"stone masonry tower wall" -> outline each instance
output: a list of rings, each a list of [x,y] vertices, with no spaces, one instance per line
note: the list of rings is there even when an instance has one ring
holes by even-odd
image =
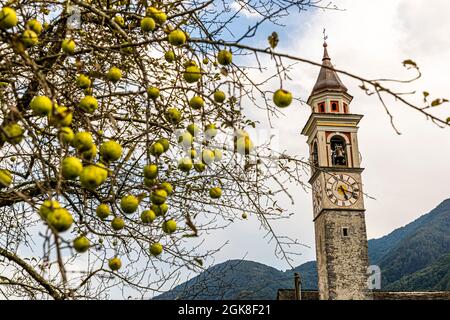
[[[308,100],[312,113],[301,133],[307,136],[310,149],[311,177],[310,181],[313,191],[313,202],[317,261],[319,281],[319,293],[320,299],[360,300],[372,298],[367,282],[368,255],[364,205],[362,187],[359,147],[357,137],[358,125],[363,116],[351,113],[349,108],[352,98],[334,70],[327,52],[327,45],[324,43],[324,53],[323,62],[317,82]]]

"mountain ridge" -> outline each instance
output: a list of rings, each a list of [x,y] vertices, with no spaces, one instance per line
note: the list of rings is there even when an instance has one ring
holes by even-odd
[[[382,289],[396,291],[415,291],[450,290],[450,199],[446,199],[429,212],[420,216],[410,223],[394,230],[381,238],[368,240],[370,264],[379,265],[382,271]],[[300,272],[303,290],[317,290],[316,261],[308,261],[292,269],[284,271],[254,261],[231,259],[209,268],[204,272],[167,292],[153,299],[275,299],[277,290],[283,288],[293,288],[294,282],[294,272]]]

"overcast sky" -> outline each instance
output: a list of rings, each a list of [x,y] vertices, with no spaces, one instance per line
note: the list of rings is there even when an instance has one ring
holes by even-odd
[[[322,57],[322,29],[327,29],[330,56],[335,67],[369,78],[406,78],[411,75],[402,66],[401,61],[411,58],[417,62],[423,74],[422,79],[404,90],[429,91],[433,97],[450,97],[450,21],[448,17],[450,2],[445,0],[427,0],[365,1],[334,1],[343,11],[330,11],[316,10],[305,13],[293,13],[284,21],[287,25],[283,32],[278,50],[320,62]],[[363,159],[362,166],[366,168],[363,174],[364,190],[377,200],[365,199],[368,238],[380,237],[428,212],[449,196],[450,148],[449,129],[440,129],[414,111],[388,98],[388,104],[395,118],[395,122],[402,135],[397,135],[389,124],[389,120],[380,103],[375,97],[368,97],[358,87],[360,83],[341,75],[342,80],[354,97],[350,108],[353,113],[363,114],[364,118],[360,124],[359,139],[360,149]],[[223,232],[217,232],[208,240],[212,246],[230,239],[229,244],[216,257],[216,262],[241,258],[261,262],[283,270],[290,267],[273,255],[274,247],[263,238],[265,232],[259,229],[255,216],[246,221],[239,221]],[[311,195],[294,185],[289,188],[296,200],[295,206],[285,205],[296,214],[287,221],[273,223],[277,233],[297,239],[311,248],[297,248],[302,255],[294,258],[294,266],[315,259]],[[287,109],[284,115],[275,121],[274,128],[283,143],[282,148],[295,155],[307,157],[306,137],[301,136],[300,132],[310,113],[310,109],[298,102]],[[319,71],[316,67],[300,64],[291,75],[294,80],[284,84],[297,97],[306,100],[315,82]],[[253,44],[267,46],[265,38],[275,28],[267,26]],[[445,105],[439,113],[445,117],[450,116],[450,105]],[[420,104],[423,97],[419,94],[407,99]]]

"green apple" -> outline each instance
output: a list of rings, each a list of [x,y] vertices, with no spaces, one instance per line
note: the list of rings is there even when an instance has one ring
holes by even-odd
[[[151,145],[150,150],[149,150],[151,154],[158,157],[159,156],[163,153],[164,153],[164,148],[163,144],[159,143],[160,142],[155,142],[155,143]]]
[[[119,81],[122,77],[122,72],[119,68],[115,67],[111,67],[106,75],[108,80],[115,83],[115,82]]]
[[[13,178],[13,177],[10,171],[5,169],[0,169],[0,188],[8,187],[11,185]]]
[[[90,149],[83,151],[81,154],[83,158],[83,159],[91,161],[92,160],[96,157],[97,153],[97,147],[94,145],[92,145]]]
[[[21,40],[25,47],[31,47],[38,44],[39,41],[38,36],[33,30],[26,30],[22,33],[21,38]]]
[[[78,253],[82,253],[86,252],[89,248],[90,246],[90,242],[87,237],[83,236],[79,236],[73,240],[73,247]]]
[[[247,217],[247,213],[243,212],[245,213],[242,213],[242,217],[243,219],[247,219],[248,215]]]
[[[214,187],[209,190],[209,194],[212,199],[217,199],[221,197],[222,193],[222,189],[219,187]]]
[[[150,164],[145,166],[144,167],[143,169],[144,177],[148,179],[153,179],[157,178],[158,174],[158,166],[155,164]]]
[[[209,165],[210,164],[214,161],[215,157],[215,156],[214,152],[208,149],[204,149],[202,152],[202,162]]]
[[[183,67],[186,68],[190,66],[198,66],[196,61],[194,60],[188,59],[190,60],[186,60],[183,64]]]
[[[220,50],[217,56],[217,60],[219,64],[224,65],[228,65],[232,63],[232,54],[230,51],[226,50]]]
[[[213,97],[215,102],[219,103],[223,103],[225,101],[226,97],[225,93],[222,91],[218,90],[214,92]]]
[[[92,190],[93,190],[100,186],[106,179],[107,178],[108,172],[105,168],[101,167],[101,164],[92,164],[94,165],[89,165],[84,167],[80,175],[80,179],[81,185],[85,188]]]
[[[98,107],[98,101],[93,96],[87,95],[81,100],[79,104],[79,108],[83,111],[89,113],[93,113]]]
[[[184,80],[189,83],[194,83],[198,81],[201,78],[202,74],[200,68],[197,66],[190,66],[186,67],[184,72],[183,75]]]
[[[91,85],[91,80],[85,75],[81,74],[77,77],[76,81],[77,85],[82,89],[88,89]]]
[[[27,20],[26,27],[29,29],[33,31],[37,34],[40,34],[42,31],[42,26],[40,22],[36,19],[32,19],[28,21]]]
[[[183,45],[186,41],[186,35],[182,30],[178,29],[171,32],[170,33],[168,37],[168,40],[170,44],[175,46],[179,46]]]
[[[167,19],[167,15],[163,12],[154,7],[148,7],[146,10],[146,15],[154,19],[157,24],[161,25],[165,23]]]
[[[52,110],[52,102],[50,98],[46,96],[34,96],[30,103],[30,107],[35,115],[42,116],[46,116],[50,114]]]
[[[164,203],[160,205],[152,204],[150,208],[156,215],[157,216],[164,216],[167,212],[169,208],[167,204],[165,203]]]
[[[170,147],[170,144],[168,140],[164,138],[161,138],[156,141],[161,144],[163,146],[164,152],[168,151]]]
[[[157,256],[161,254],[163,251],[163,246],[159,243],[152,243],[150,247],[150,252],[153,256]]]
[[[182,133],[181,133],[178,138],[178,143],[181,144],[184,149],[186,149],[191,148],[192,144],[193,144],[194,138],[190,132],[186,131]]]
[[[187,130],[193,137],[197,136],[200,130],[195,124],[189,124],[186,129],[187,129]]]
[[[186,157],[179,160],[178,165],[178,169],[184,172],[189,172],[192,168],[193,164],[191,159]]]
[[[168,194],[167,194],[166,190],[162,189],[155,189],[151,194],[150,199],[153,204],[157,205],[161,205],[165,203],[167,199]]]
[[[118,217],[114,217],[111,222],[111,228],[112,226],[113,230],[118,231],[124,228],[125,224],[124,220],[122,218]]]
[[[56,208],[48,213],[47,220],[48,224],[56,230],[56,231],[61,232],[67,231],[71,226],[73,222],[73,218],[71,214],[69,213],[67,209],[63,208]]]
[[[66,179],[70,180],[75,179],[80,175],[83,169],[82,163],[81,160],[75,157],[67,157],[63,159],[61,167],[62,169],[62,176]]]
[[[164,190],[166,191],[167,195],[169,195],[169,197],[172,193],[173,195],[173,186],[168,182],[165,182],[161,183],[159,187]]]
[[[160,90],[156,87],[149,87],[148,89],[147,87],[147,92],[150,99],[155,100],[160,96]]]
[[[203,163],[199,162],[194,164],[194,169],[198,172],[200,173],[204,171],[206,167],[207,166]]]
[[[18,144],[22,141],[24,133],[23,129],[19,124],[15,123],[10,123],[5,126],[4,126],[2,131],[1,134],[1,139],[13,145],[17,145]]]
[[[72,142],[73,147],[74,147],[79,151],[85,151],[90,149],[94,144],[92,135],[90,132],[86,132],[82,131],[75,134],[74,138]]]
[[[282,89],[278,89],[274,94],[273,96],[273,100],[276,106],[280,107],[278,108],[283,108],[287,107],[291,104],[292,100],[292,94],[288,91]]]
[[[189,100],[189,105],[192,109],[197,110],[202,109],[204,106],[204,101],[202,97],[198,96],[195,96]]]
[[[113,271],[116,271],[120,269],[122,265],[122,264],[121,260],[117,257],[115,257],[108,260],[108,264],[109,268]]]
[[[117,142],[113,140],[109,140],[111,141],[104,142],[100,147],[100,154],[102,157],[102,159],[108,162],[112,161],[116,161],[121,158],[122,153],[122,149],[121,145]]]
[[[172,63],[175,59],[175,53],[171,50],[166,52],[165,53],[164,57],[167,62]]]
[[[58,201],[54,200],[46,199],[41,205],[39,209],[39,215],[45,220],[51,212],[58,208],[62,208],[61,207]]]
[[[141,214],[140,218],[143,223],[150,223],[154,221],[156,217],[156,215],[154,211],[152,210],[144,210]]]
[[[139,205],[139,199],[133,195],[127,195],[121,198],[120,206],[123,212],[127,214],[130,214],[136,211]]]
[[[162,228],[165,233],[166,233],[170,234],[176,231],[177,227],[177,224],[175,220],[172,219],[164,222],[163,221]]]
[[[215,124],[213,123],[206,125],[205,128],[204,132],[207,139],[211,139],[215,137],[217,134],[217,129]]]
[[[115,23],[119,25],[119,26],[123,28],[125,24],[124,18],[122,16],[118,15],[116,15],[113,20],[114,20]]]
[[[177,108],[173,107],[166,110],[165,116],[168,121],[173,124],[178,124],[181,120],[182,116],[181,111]]]
[[[105,203],[101,203],[96,209],[96,213],[97,217],[103,220],[107,218],[110,214],[111,211],[109,205]]]
[[[65,53],[69,55],[73,55],[75,51],[76,45],[75,41],[72,39],[64,39],[62,42],[61,47],[64,53]]]
[[[234,147],[235,145],[235,149],[238,153],[246,155],[250,154],[254,147],[252,142],[249,136],[245,136],[236,139],[235,142]]]
[[[146,17],[142,19],[140,24],[141,28],[141,30],[145,32],[149,32],[154,30],[156,26],[154,19],[149,17]]]
[[[72,113],[67,107],[63,106],[57,106],[55,114],[50,113],[48,116],[48,120],[50,125],[57,126],[61,126],[65,127],[69,126],[72,122],[73,118],[73,114]]]
[[[7,29],[15,27],[17,25],[18,21],[17,17],[16,12],[14,9],[7,7],[3,7],[0,12],[0,29]]]

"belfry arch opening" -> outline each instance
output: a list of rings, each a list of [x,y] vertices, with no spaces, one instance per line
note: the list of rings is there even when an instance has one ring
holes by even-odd
[[[330,142],[332,163],[333,166],[347,166],[348,162],[346,148],[346,142],[344,138],[340,136],[336,135],[331,138]]]
[[[317,142],[315,140],[313,143],[311,156],[311,160],[313,167],[313,171],[319,165],[318,150]]]

